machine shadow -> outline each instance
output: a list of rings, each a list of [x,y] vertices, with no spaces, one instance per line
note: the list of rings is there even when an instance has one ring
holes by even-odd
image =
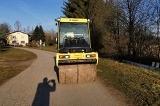
[[[56,65],[56,57],[54,57],[54,64],[55,62],[54,67],[54,71],[56,72],[58,83],[59,81],[59,69]]]
[[[56,84],[54,79],[52,80],[48,80],[48,79],[46,76],[43,80],[43,82],[40,82],[37,87],[37,89],[34,100],[33,101],[32,106],[49,106],[50,100],[50,92],[54,92],[56,89]]]

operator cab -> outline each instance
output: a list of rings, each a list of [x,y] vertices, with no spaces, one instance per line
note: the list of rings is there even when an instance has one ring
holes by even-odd
[[[70,52],[70,53],[74,52],[72,53],[83,52],[90,52],[92,51],[91,46],[90,39],[89,26],[88,21],[84,22],[59,22],[59,41],[58,39],[59,43],[58,42],[59,46],[59,52],[61,53],[65,53]]]

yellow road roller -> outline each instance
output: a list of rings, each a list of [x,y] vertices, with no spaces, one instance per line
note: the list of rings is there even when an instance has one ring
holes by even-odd
[[[89,23],[90,25],[90,21],[89,19],[77,18],[59,18],[55,20],[58,27],[57,46],[58,52],[56,55],[56,65],[58,68],[58,74],[59,82],[60,84],[75,83],[82,83],[91,82],[95,81],[97,73],[97,69],[96,66],[98,63],[98,53],[94,51],[91,47],[91,41]]]

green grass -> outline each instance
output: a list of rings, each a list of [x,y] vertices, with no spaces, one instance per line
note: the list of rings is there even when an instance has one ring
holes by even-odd
[[[21,49],[7,48],[2,48],[4,49],[0,49],[0,85],[1,85],[7,81],[8,80],[15,76],[21,72],[25,69],[30,65],[31,65],[31,64],[34,58],[35,59],[37,57],[36,55],[28,51],[20,50]]]
[[[29,60],[35,57],[35,55],[33,53],[26,51],[18,49],[10,48],[2,48],[4,49],[0,49],[0,61],[9,61],[24,60]]]
[[[160,72],[158,72],[142,68],[135,66],[130,65],[122,63],[108,59],[104,59],[100,58],[99,61],[98,67],[100,71],[98,73],[99,76],[103,78],[106,82],[110,84],[119,90],[124,93],[130,98],[133,100],[136,105],[143,106],[156,106],[160,105]]]

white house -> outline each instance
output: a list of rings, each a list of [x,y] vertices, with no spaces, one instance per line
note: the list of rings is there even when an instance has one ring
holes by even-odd
[[[10,33],[6,35],[7,41],[8,46],[9,45],[14,45],[12,46],[19,45],[26,46],[27,43],[29,43],[29,35],[25,33],[19,31],[15,31],[15,32]]]

